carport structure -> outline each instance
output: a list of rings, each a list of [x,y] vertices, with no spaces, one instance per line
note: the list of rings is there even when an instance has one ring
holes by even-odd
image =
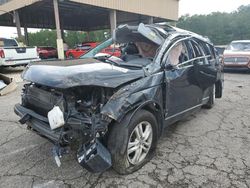
[[[167,21],[174,21],[178,19],[178,0],[98,0],[21,0],[0,0],[0,26],[16,26],[17,28],[18,37],[21,37],[21,27],[24,27],[25,35],[27,38],[27,28],[38,28],[57,29],[57,40],[58,54],[60,59],[64,59],[63,49],[62,30],[90,31],[110,28],[112,32],[118,24],[137,24],[141,22],[147,23]]]

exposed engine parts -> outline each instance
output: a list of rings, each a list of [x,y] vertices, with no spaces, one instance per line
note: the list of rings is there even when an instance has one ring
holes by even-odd
[[[101,109],[113,93],[111,89],[96,87],[74,88],[66,91],[52,89],[33,84],[28,84],[24,86],[22,98],[23,106],[35,110],[38,114],[38,116],[45,116],[54,106],[58,106],[64,115],[65,125],[57,129],[53,132],[58,132],[58,137],[54,138],[53,142],[59,144],[55,147],[58,149],[53,149],[53,154],[55,158],[57,165],[60,166],[60,157],[66,152],[60,152],[62,151],[61,147],[67,145],[74,149],[78,149],[78,160],[81,165],[87,168],[91,171],[97,171],[111,166],[111,160],[109,152],[98,140],[105,135],[108,129],[108,124],[111,122],[103,118],[100,113]],[[27,114],[21,119],[22,124],[26,123],[32,117]],[[92,166],[97,164],[98,168],[92,168]],[[41,121],[44,121],[42,117]]]

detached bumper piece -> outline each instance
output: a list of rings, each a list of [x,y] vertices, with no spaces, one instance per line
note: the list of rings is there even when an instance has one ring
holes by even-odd
[[[85,168],[89,171],[95,173],[102,172],[106,170],[112,166],[111,157],[110,153],[97,139],[96,142],[87,147],[84,145],[80,148],[78,152],[77,157],[79,164]]]

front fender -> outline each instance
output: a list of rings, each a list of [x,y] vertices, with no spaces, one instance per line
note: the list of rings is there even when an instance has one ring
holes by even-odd
[[[159,133],[162,133],[163,125],[164,121],[163,123],[164,118],[163,111],[162,103],[160,104],[159,102],[152,100],[148,100],[139,105],[136,109],[132,110],[129,116],[129,121],[128,121],[130,124],[131,119],[134,117],[137,112],[143,109],[148,111],[154,115],[156,119],[158,124],[157,130],[157,134],[158,136],[162,135]]]
[[[141,79],[122,88],[112,96],[109,100],[103,107],[101,111],[101,114],[110,118],[116,121],[121,121],[126,114],[130,111],[134,110],[140,106],[148,101],[154,101],[160,104],[162,104],[162,88],[163,74],[161,73],[157,73],[159,74],[152,75],[148,77]]]

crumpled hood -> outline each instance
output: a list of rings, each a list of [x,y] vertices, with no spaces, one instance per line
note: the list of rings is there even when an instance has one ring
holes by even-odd
[[[139,78],[144,76],[144,72],[142,69],[138,70],[132,70],[113,65],[106,63],[98,62],[94,59],[95,63],[75,64],[65,66],[60,64],[56,65],[52,63],[54,65],[50,65],[50,63],[33,65],[29,66],[24,72],[22,76],[24,80],[43,85],[51,87],[63,89],[78,86],[102,86],[106,87],[115,88],[122,84]]]

